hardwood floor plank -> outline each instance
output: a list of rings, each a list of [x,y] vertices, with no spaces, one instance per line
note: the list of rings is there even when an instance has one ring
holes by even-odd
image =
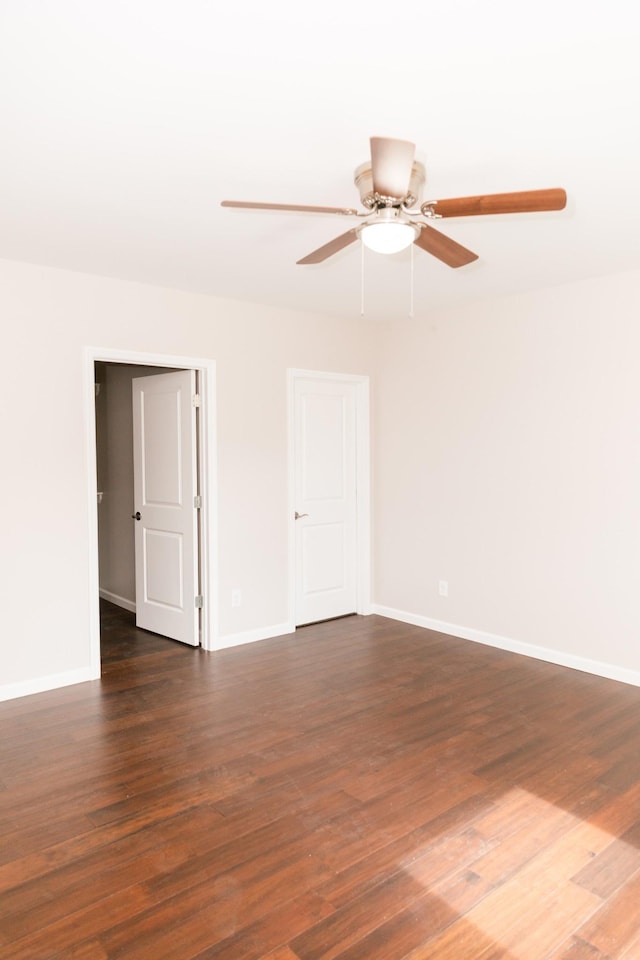
[[[599,950],[578,937],[572,936],[569,942],[561,946],[548,957],[548,960],[611,960],[610,956],[604,954]]]
[[[114,924],[139,915],[150,906],[150,901],[144,890],[139,887],[126,887],[107,899],[95,902],[43,927],[34,927],[30,933],[17,940],[10,941],[3,949],[7,960],[60,960],[67,957],[74,949],[82,950],[88,942],[94,950],[96,942],[100,951],[107,952],[98,939],[105,929]]]
[[[144,912],[106,931],[102,938],[110,956],[139,960],[152,956],[157,959],[175,956],[178,948],[191,958],[210,944],[224,940],[278,908],[282,904],[318,887],[326,880],[329,872],[320,858],[311,853],[313,847],[307,825],[293,817],[286,816],[253,836],[192,858],[189,862],[153,878],[144,885],[151,905]]]
[[[622,834],[619,839],[614,839],[571,879],[597,895],[604,900],[609,897],[635,873],[640,870],[640,821]]]
[[[373,616],[313,625],[291,635],[210,654],[137,630],[130,614],[103,603],[103,679],[0,704],[0,956],[9,960],[498,960],[640,960],[640,689]]]
[[[637,906],[640,902],[640,869],[603,904],[597,912],[576,930],[577,935],[588,943],[610,956],[613,960],[617,960],[632,946],[636,946],[640,941],[640,911]]]
[[[274,951],[263,957],[259,960],[301,960],[293,952],[291,949],[285,946],[285,947],[278,948]]]
[[[539,888],[533,890],[515,881],[494,891],[484,898],[464,916],[456,919],[440,934],[424,942],[407,956],[407,960],[457,960],[462,957],[483,960],[508,957],[514,960],[539,960],[546,957],[573,930],[580,917],[593,909],[593,897],[578,887],[558,890],[557,900],[544,894]]]
[[[35,927],[50,924],[97,902],[102,901],[126,887],[132,887],[189,861],[195,854],[197,847],[194,841],[194,817],[182,816],[102,847],[86,856],[80,856],[21,885],[3,896],[0,906],[0,943],[5,936],[23,937]],[[209,823],[206,818],[198,817],[198,825],[204,829]],[[52,888],[57,892],[55,898],[50,897]]]
[[[461,910],[465,912],[485,897],[492,887],[468,870],[458,870],[453,873],[441,870],[447,878],[441,884],[425,885],[423,876],[415,877],[421,881],[422,892],[414,901],[409,903],[400,911],[389,916],[388,911],[381,915],[378,924],[367,934],[338,954],[340,960],[386,960],[391,957],[412,956],[416,950],[420,951],[459,917]]]
[[[434,868],[439,874],[444,870],[446,875],[457,866],[444,858],[442,846],[455,841],[457,836],[471,828],[475,820],[486,810],[488,802],[484,797],[473,794],[428,821],[416,829],[380,846],[336,873],[321,889],[322,894],[336,906],[347,903],[352,899],[364,895],[371,889],[399,870],[411,869],[413,863],[424,857],[433,857]]]
[[[110,857],[124,847],[129,856],[136,856],[141,851],[173,836],[173,831],[181,829],[182,821],[186,819],[189,825],[184,828],[191,835],[212,830],[215,825],[226,821],[212,808],[205,805],[195,810],[181,811],[174,815],[159,820],[155,814],[142,812],[137,816],[98,829],[94,828],[69,840],[47,846],[43,849],[0,866],[0,888],[8,889],[13,886],[23,885],[76,862],[81,862],[92,855],[97,857],[99,866],[108,861]]]
[[[281,954],[283,958],[299,960],[282,940],[294,937],[332,914],[334,909],[322,898],[314,894],[305,894],[279,906],[269,914],[198,954],[195,960],[254,960],[267,954],[273,960]]]
[[[382,919],[394,916],[416,901],[421,901],[424,896],[424,886],[407,872],[398,872],[368,891],[366,895],[353,900],[292,940],[291,947],[301,960],[332,960],[354,944],[364,939],[380,925]]]
[[[421,947],[454,921],[457,915],[445,902],[434,895],[423,890],[420,896],[390,916],[386,912],[380,916],[375,926],[370,931],[359,929],[357,938],[346,938],[333,949],[307,952],[305,944],[300,950],[294,940],[294,948],[299,952],[300,960],[371,960],[387,960],[391,957],[403,958],[410,955],[416,947]]]

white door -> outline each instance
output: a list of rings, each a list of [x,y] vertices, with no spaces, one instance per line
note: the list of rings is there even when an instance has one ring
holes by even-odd
[[[352,613],[357,610],[357,514],[356,491],[356,384],[345,381],[296,377],[294,381],[294,456],[295,486],[296,626]]]
[[[192,645],[197,645],[199,621],[194,601],[198,592],[197,513],[194,500],[197,490],[195,383],[195,370],[184,370],[134,379],[132,383],[133,408],[136,623],[140,627]]]

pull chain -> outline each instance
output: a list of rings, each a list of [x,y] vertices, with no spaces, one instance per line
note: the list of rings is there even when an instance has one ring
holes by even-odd
[[[410,251],[410,301],[409,318],[414,319],[414,253],[413,244],[411,244]]]
[[[361,317],[364,317],[365,301],[365,291],[364,268],[364,244],[361,239],[360,243],[361,245],[361,309],[360,313]]]

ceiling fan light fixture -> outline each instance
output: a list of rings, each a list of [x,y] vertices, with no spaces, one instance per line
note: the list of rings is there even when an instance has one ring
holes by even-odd
[[[385,254],[391,254],[399,252],[410,246],[417,237],[418,230],[412,223],[394,222],[383,222],[367,224],[360,229],[359,234],[362,241],[367,248],[375,252]]]

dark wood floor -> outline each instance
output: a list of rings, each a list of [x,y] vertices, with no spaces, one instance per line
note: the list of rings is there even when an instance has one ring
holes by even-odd
[[[105,604],[103,616],[103,680],[0,704],[0,957],[15,960],[106,960],[333,960],[638,960],[640,956],[640,690],[376,617],[354,617],[301,629],[296,634],[209,655],[134,629],[130,615]]]

